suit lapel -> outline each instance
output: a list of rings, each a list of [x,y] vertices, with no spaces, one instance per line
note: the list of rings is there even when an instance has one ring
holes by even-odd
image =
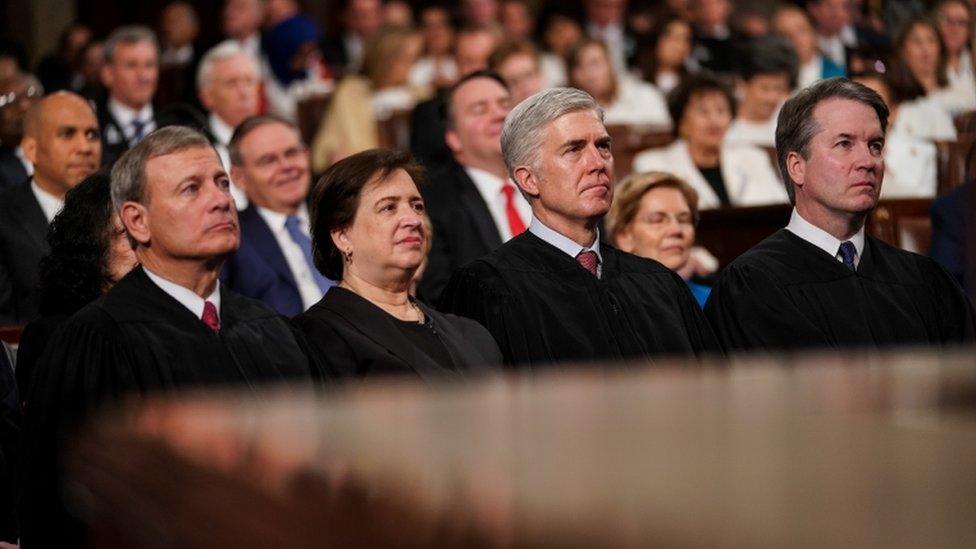
[[[467,213],[470,220],[487,249],[493,250],[502,244],[502,239],[488,208],[485,202],[474,183],[459,164],[456,169],[455,180],[458,187],[458,194],[461,205]]]
[[[11,196],[17,207],[11,208],[13,219],[23,228],[25,233],[33,240],[38,249],[47,250],[46,236],[48,228],[48,221],[41,207],[33,193],[30,182],[19,187],[16,193]]]
[[[253,206],[249,207],[240,213],[240,218],[242,233],[246,233],[248,238],[259,254],[276,273],[298,290],[298,286],[277,241],[271,229]]]

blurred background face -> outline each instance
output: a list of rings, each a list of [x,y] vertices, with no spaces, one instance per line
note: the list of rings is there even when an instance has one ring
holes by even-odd
[[[659,67],[672,69],[682,66],[690,54],[691,50],[692,29],[688,23],[680,20],[669,23],[659,40],[656,49],[656,54]]]
[[[850,0],[821,0],[809,4],[809,10],[816,23],[819,32],[824,35],[831,36],[837,33],[852,21],[852,13]]]
[[[585,91],[594,97],[604,101],[608,100],[613,84],[613,70],[610,61],[604,51],[600,46],[593,44],[584,47],[579,53],[575,64],[572,68],[570,77],[574,85]]]
[[[215,62],[212,68],[209,80],[201,90],[201,102],[208,110],[213,112],[230,127],[235,127],[249,117],[259,113],[259,75],[255,63],[245,54],[239,54]]]
[[[687,141],[690,145],[708,149],[715,149],[719,148],[732,120],[731,108],[725,95],[717,91],[701,91],[693,95],[688,103],[682,116],[679,126],[679,136]]]
[[[788,96],[790,91],[789,76],[785,74],[759,74],[744,83],[742,87],[743,93],[740,109],[743,115],[753,120],[769,120],[774,114],[777,108]]]
[[[462,14],[466,22],[471,25],[478,26],[484,26],[496,23],[498,19],[498,14],[499,8],[497,0],[462,0]]]
[[[553,53],[559,56],[564,56],[572,46],[578,42],[582,37],[582,29],[578,23],[569,18],[560,16],[553,16],[549,22],[544,33],[544,39],[546,43],[546,47]]]
[[[264,18],[264,8],[259,0],[227,0],[223,13],[223,28],[225,35],[238,40],[246,38],[260,29]]]
[[[155,92],[158,79],[158,53],[153,43],[146,41],[130,43],[117,43],[112,61],[103,67],[103,83],[110,89],[112,97],[130,108],[138,110],[150,103]]]
[[[496,162],[501,158],[500,136],[505,117],[512,108],[509,92],[498,82],[490,78],[475,78],[465,83],[456,89],[451,99],[451,111],[454,127],[447,132],[447,141],[453,153],[465,164],[473,160],[479,163]]]
[[[440,7],[433,7],[424,10],[421,14],[421,30],[428,55],[441,56],[449,54],[453,45],[454,35],[454,30],[451,24],[448,12]]]
[[[626,0],[586,0],[585,4],[585,8],[587,20],[600,26],[605,26],[613,24],[622,24],[624,19],[624,15],[627,5]]]
[[[179,47],[193,43],[197,38],[199,30],[198,22],[193,8],[188,3],[176,2],[166,6],[162,14],[161,21],[162,39],[165,44],[175,47]]]
[[[521,1],[506,1],[501,4],[499,13],[501,25],[507,39],[521,40],[530,39],[533,31],[535,23],[532,15],[527,5]]]
[[[458,75],[462,77],[473,72],[487,68],[488,59],[497,44],[493,35],[486,31],[476,31],[474,32],[464,32],[458,36],[455,53],[455,61],[458,71]]]
[[[939,39],[935,29],[923,24],[916,24],[909,30],[901,51],[902,58],[912,73],[918,78],[930,77],[936,73],[940,59],[940,48]]]
[[[406,39],[402,47],[393,58],[390,59],[386,72],[386,77],[382,87],[390,87],[401,86],[407,84],[409,78],[409,74],[412,67],[420,57],[423,49],[423,40],[419,34],[415,34]]]
[[[721,25],[726,25],[731,11],[731,3],[727,0],[697,0],[692,4],[695,8],[695,22],[703,27],[710,28]]]
[[[960,2],[950,2],[939,7],[938,15],[939,30],[950,54],[956,55],[969,45],[969,30],[972,23],[969,10]]]
[[[412,27],[414,22],[412,10],[409,4],[402,0],[390,0],[383,5],[382,10],[382,15],[383,25],[392,26]]]
[[[270,123],[261,126],[248,133],[240,143],[241,166],[234,166],[232,176],[236,184],[240,185],[253,203],[276,212],[290,214],[295,212],[308,195],[310,183],[309,155],[297,132],[293,129],[280,123]]]
[[[669,187],[653,187],[642,196],[633,220],[615,238],[618,247],[626,252],[656,260],[672,270],[678,270],[687,263],[695,237],[695,231],[692,213],[684,195],[677,189]]]
[[[19,145],[23,132],[23,122],[25,114],[37,101],[41,96],[42,91],[39,85],[22,75],[18,75],[6,81],[0,82],[0,145],[14,147]]]
[[[790,9],[784,9],[775,16],[773,23],[774,31],[783,36],[791,42],[801,62],[809,62],[816,53],[817,41],[816,33],[806,16],[798,10]]]
[[[508,84],[512,97],[511,102],[514,106],[543,89],[543,82],[536,58],[528,53],[516,53],[508,57],[497,67],[497,71]]]
[[[343,20],[346,30],[361,37],[367,37],[372,35],[382,26],[383,20],[382,6],[380,0],[352,0],[344,13]]]

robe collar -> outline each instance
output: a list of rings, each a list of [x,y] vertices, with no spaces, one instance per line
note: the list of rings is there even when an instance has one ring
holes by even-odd
[[[819,248],[840,261],[839,248],[842,241],[804,219],[794,207],[789,224],[785,228],[795,235]],[[865,247],[865,230],[863,225],[850,239],[856,248],[855,267],[859,266]]]

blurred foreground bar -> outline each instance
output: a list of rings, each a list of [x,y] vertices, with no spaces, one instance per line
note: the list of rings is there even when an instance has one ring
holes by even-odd
[[[591,369],[524,377],[501,376],[462,386],[426,387],[405,382],[357,385],[327,394],[269,392],[256,399],[224,394],[193,395],[177,400],[159,400],[103,418],[79,440],[69,467],[79,497],[95,526],[95,544],[104,547],[440,547],[596,548],[615,547],[890,547],[976,548],[976,351],[736,359],[730,367],[632,369],[603,373]]]

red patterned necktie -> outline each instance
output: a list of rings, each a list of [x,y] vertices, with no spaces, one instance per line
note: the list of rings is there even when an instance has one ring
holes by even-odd
[[[597,276],[597,268],[599,260],[597,253],[591,250],[584,251],[581,251],[576,257],[577,262],[584,268],[589,271],[592,275]]]
[[[204,309],[201,318],[202,322],[210,328],[215,333],[219,331],[220,325],[215,305],[209,301],[205,301]]]
[[[514,196],[516,191],[515,186],[509,183],[505,183],[501,189],[506,198],[505,207],[507,219],[512,237],[518,236],[526,230],[524,223],[519,215],[518,210],[516,209]]]

